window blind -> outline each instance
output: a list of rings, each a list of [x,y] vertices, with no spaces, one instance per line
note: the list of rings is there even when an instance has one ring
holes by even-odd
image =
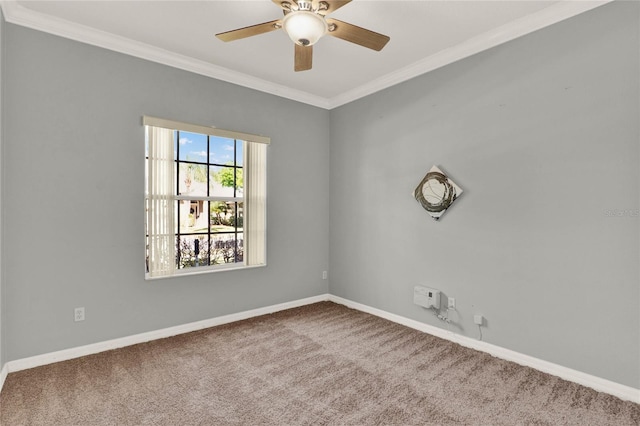
[[[245,158],[247,165],[245,169],[245,203],[247,215],[245,226],[245,237],[247,241],[246,252],[246,261],[248,265],[259,265],[266,264],[266,214],[266,145],[254,143],[247,143],[246,146]]]
[[[175,269],[175,245],[174,204],[175,194],[173,178],[174,174],[173,131],[168,129],[147,126],[148,154],[147,206],[148,258],[148,269],[151,277],[172,275]]]

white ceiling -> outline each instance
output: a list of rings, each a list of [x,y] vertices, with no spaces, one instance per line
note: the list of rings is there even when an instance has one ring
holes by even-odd
[[[457,60],[536,30],[608,2],[577,0],[567,1],[507,0],[389,1],[355,0],[329,16],[390,36],[391,40],[380,53],[327,35],[314,46],[313,70],[297,73],[293,71],[293,44],[282,30],[225,43],[214,37],[217,33],[281,18],[283,12],[271,0],[199,1],[161,1],[157,0],[127,1],[12,0],[0,2],[6,21],[155,61],[321,107],[330,109]]]

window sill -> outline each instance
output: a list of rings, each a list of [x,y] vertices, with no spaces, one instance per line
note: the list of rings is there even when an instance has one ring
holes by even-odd
[[[257,265],[220,265],[196,268],[198,270],[186,269],[182,269],[175,271],[175,273],[171,275],[167,275],[152,277],[147,273],[145,273],[145,280],[150,281],[188,276],[206,274],[221,272],[225,272],[258,268],[266,267],[266,264],[261,264]]]

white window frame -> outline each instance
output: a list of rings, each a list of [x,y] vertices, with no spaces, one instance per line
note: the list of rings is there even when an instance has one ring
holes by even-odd
[[[270,143],[270,138],[263,136],[186,123],[154,117],[144,116],[142,121],[145,128],[145,142],[148,146],[145,175],[146,185],[144,196],[145,220],[145,279],[151,279],[260,267],[266,264],[266,148]],[[244,141],[243,161],[244,187],[242,203],[244,211],[243,236],[243,262],[192,267],[179,269],[176,263],[176,232],[177,226],[174,214],[178,200],[189,200],[218,201],[225,197],[196,197],[179,195],[175,183],[174,169],[178,163],[174,157],[173,131],[181,131]],[[228,201],[237,201],[238,197],[231,197]]]

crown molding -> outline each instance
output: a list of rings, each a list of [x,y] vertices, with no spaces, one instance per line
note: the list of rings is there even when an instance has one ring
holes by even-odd
[[[238,85],[321,108],[330,110],[457,61],[595,8],[608,3],[614,0],[568,0],[557,3],[533,14],[514,21],[449,48],[399,70],[376,79],[332,98],[326,98],[254,77],[203,61],[195,59],[123,37],[31,10],[20,5],[14,0],[0,0],[0,7],[7,22],[129,55]]]
[[[550,6],[535,13],[516,20],[437,53],[417,62],[337,96],[329,100],[329,110],[338,107],[444,66],[541,29],[608,3],[615,0],[567,0]]]
[[[203,61],[182,55],[144,43],[136,41],[110,33],[31,10],[20,5],[13,0],[1,0],[0,7],[7,22],[87,44],[92,45],[191,72],[285,98],[326,109],[328,108],[329,100],[306,92],[294,89],[241,73]]]

